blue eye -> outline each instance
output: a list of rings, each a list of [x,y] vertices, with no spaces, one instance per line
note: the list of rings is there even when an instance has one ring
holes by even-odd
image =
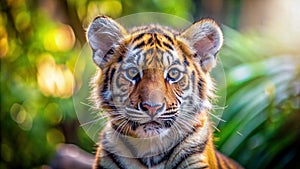
[[[126,73],[126,77],[130,80],[135,80],[135,81],[139,79],[140,77],[139,70],[137,68],[133,67],[132,67],[128,69],[127,69],[125,73]]]
[[[170,69],[167,75],[167,79],[174,82],[178,81],[181,77],[181,73],[177,68],[173,68],[171,69]]]

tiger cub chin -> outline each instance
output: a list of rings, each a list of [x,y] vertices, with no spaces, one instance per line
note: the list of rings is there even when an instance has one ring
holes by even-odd
[[[109,17],[101,16],[95,18],[89,27],[87,33],[89,44],[93,52],[93,60],[99,69],[92,82],[93,89],[91,97],[97,109],[105,112],[108,120],[106,126],[102,131],[94,165],[95,169],[105,168],[109,169],[126,168],[132,169],[155,168],[159,169],[188,168],[242,168],[240,165],[216,151],[213,144],[213,137],[210,125],[208,113],[211,108],[210,100],[213,96],[213,86],[209,73],[216,63],[216,56],[223,43],[223,36],[220,27],[211,19],[205,19],[198,21],[182,32],[178,32],[170,28],[157,25],[140,26],[128,31],[121,25]]]

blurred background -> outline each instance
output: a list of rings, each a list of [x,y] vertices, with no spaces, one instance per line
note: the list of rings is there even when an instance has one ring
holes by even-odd
[[[74,69],[77,58],[85,42],[85,29],[93,18],[101,13],[116,18],[139,12],[160,12],[175,15],[191,21],[197,20],[203,17],[211,17],[223,24],[225,44],[219,55],[225,70],[227,85],[223,90],[227,91],[226,106],[222,117],[226,122],[220,123],[215,133],[216,137],[215,142],[217,149],[236,160],[247,168],[257,169],[270,168],[299,168],[300,164],[300,51],[300,1],[294,0],[153,0],[146,1],[122,0],[78,0],[5,0],[0,2],[0,50],[1,72],[1,154],[0,169],[25,168],[49,168],[49,164],[54,168],[55,155],[62,143],[72,144],[76,145],[88,153],[94,153],[96,149],[95,143],[88,137],[80,126],[73,105],[72,96],[74,77]],[[76,84],[74,91],[79,90],[81,86]]]

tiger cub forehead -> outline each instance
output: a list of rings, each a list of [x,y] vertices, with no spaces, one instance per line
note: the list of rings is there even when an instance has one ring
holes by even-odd
[[[126,47],[128,51],[125,57],[125,61],[128,62],[133,63],[144,68],[153,69],[164,68],[173,65],[180,64],[184,62],[183,58],[179,56],[183,55],[182,50],[179,48],[184,46],[178,38],[179,33],[177,31],[173,30],[168,27],[157,25],[148,25],[150,26],[145,26],[134,28],[130,31],[129,35],[125,38],[128,45]]]
[[[153,67],[158,67],[176,62],[176,57],[182,65],[188,59],[194,66],[198,64],[205,73],[209,73],[216,63],[216,56],[223,44],[223,36],[221,30],[214,20],[210,19],[203,19],[191,25],[187,28],[179,33],[176,31],[169,28],[157,25],[144,26],[135,28],[129,31],[119,23],[108,17],[104,16],[100,16],[95,18],[88,28],[87,35],[90,47],[93,51],[93,58],[94,62],[100,69],[104,69],[117,62],[124,61],[127,57],[127,61],[134,60],[136,64],[140,64],[146,58],[150,58],[155,61],[148,62],[148,66]],[[141,57],[136,57],[143,53],[141,61]]]

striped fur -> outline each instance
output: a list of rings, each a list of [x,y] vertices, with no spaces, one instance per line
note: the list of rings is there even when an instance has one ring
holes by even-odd
[[[209,73],[216,63],[216,56],[222,45],[222,32],[216,23],[210,19],[200,20],[182,32],[178,32],[166,27],[155,25],[141,26],[128,31],[119,24],[110,18],[101,15],[93,21],[88,30],[88,39],[93,52],[93,59],[99,70],[92,81],[93,90],[91,97],[97,110],[103,110],[108,120],[102,132],[94,166],[95,169],[106,168],[127,168],[134,169],[151,168],[164,169],[187,168],[242,168],[238,164],[216,151],[213,145],[213,138],[208,115],[211,108],[210,101],[213,97],[213,85]]]

